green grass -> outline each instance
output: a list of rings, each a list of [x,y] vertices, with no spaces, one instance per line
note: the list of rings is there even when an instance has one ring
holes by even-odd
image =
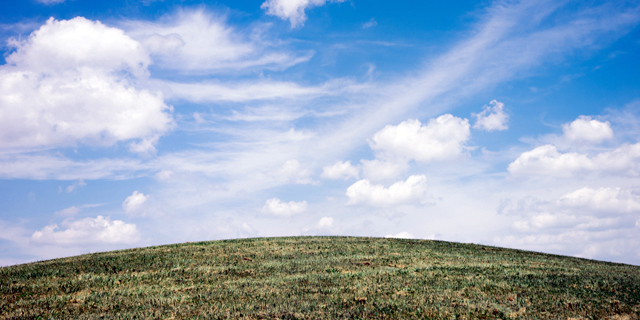
[[[45,319],[121,318],[284,319],[547,319],[637,319],[640,312],[640,267],[486,246],[435,241],[342,237],[294,237],[290,238],[262,238],[190,243],[92,254],[0,268],[0,319],[38,318]]]

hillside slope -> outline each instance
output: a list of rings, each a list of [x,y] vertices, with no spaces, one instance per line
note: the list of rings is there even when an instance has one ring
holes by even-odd
[[[8,267],[0,268],[0,318],[118,318],[327,319],[365,318],[376,319],[411,319],[542,318],[637,319],[640,312],[640,267],[485,246],[437,241],[342,237],[293,237],[289,238],[263,238],[189,243],[92,254]]]

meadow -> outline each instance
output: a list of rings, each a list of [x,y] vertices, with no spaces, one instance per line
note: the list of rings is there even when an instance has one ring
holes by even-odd
[[[284,237],[225,240],[160,246],[91,254],[0,268],[0,319],[131,319],[154,318],[177,319],[638,319],[640,312],[640,267],[562,256],[478,245],[438,241],[348,237]]]

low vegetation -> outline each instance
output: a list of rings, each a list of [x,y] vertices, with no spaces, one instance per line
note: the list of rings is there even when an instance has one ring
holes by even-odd
[[[170,318],[176,319],[498,319],[637,319],[640,312],[640,267],[486,246],[436,241],[342,237],[293,237],[244,239],[180,244],[92,254],[0,268],[0,319]]]

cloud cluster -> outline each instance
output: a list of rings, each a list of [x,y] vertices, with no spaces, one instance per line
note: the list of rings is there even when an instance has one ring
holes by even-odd
[[[128,224],[122,221],[118,220],[111,221],[109,217],[98,216],[95,218],[87,218],[75,221],[66,221],[61,224],[66,229],[58,231],[59,228],[57,224],[48,225],[41,230],[34,232],[31,238],[31,242],[38,244],[57,245],[76,245],[99,244],[132,244],[140,241],[140,234],[135,224]]]
[[[365,205],[381,207],[395,206],[409,204],[423,204],[427,203],[427,188],[426,177],[423,175],[414,175],[409,177],[406,181],[398,181],[387,188],[379,184],[372,184],[368,179],[359,180],[347,189],[346,194],[349,199],[347,205]]]
[[[306,212],[308,208],[308,205],[306,201],[297,202],[291,201],[287,203],[282,201],[277,198],[268,199],[262,209],[262,213],[272,214],[278,216],[290,216]]]
[[[594,148],[601,142],[612,139],[614,135],[610,123],[593,119],[588,116],[579,116],[576,120],[562,125],[563,136],[547,135],[540,140],[551,142],[529,151],[524,152],[508,166],[508,170],[512,175],[527,176],[525,175],[563,177],[575,177],[580,174],[591,173],[601,175],[618,175],[637,176],[640,172],[638,165],[640,158],[640,143],[630,144],[621,144],[617,148],[604,151],[600,148]],[[576,149],[577,145],[582,149]]]
[[[619,175],[638,176],[640,173],[640,143],[635,144],[625,144],[611,151],[598,153],[592,156],[582,153],[572,152],[560,153],[554,145],[545,145],[523,153],[514,161],[508,167],[508,171],[514,175],[531,175],[561,177],[574,177],[581,173],[590,173],[614,175]]]
[[[118,29],[79,17],[60,21],[51,18],[25,40],[11,40],[9,44],[16,50],[6,57],[7,64],[0,67],[0,148],[49,148],[87,143],[101,145],[111,145],[118,141],[141,140],[130,144],[131,151],[144,153],[153,152],[158,137],[172,128],[173,120],[169,113],[170,109],[164,102],[161,94],[136,89],[129,79],[146,76],[150,58],[142,46]]]
[[[539,250],[544,247],[548,251],[579,253],[580,256],[588,257],[601,256],[611,257],[629,254],[634,255],[632,248],[638,243],[636,222],[640,217],[640,192],[634,188],[602,188],[596,189],[585,187],[566,194],[554,200],[546,201],[533,198],[522,199],[516,204],[503,204],[501,212],[517,216],[525,219],[516,221],[512,225],[514,234],[494,239],[500,244],[509,246],[518,245],[526,248]]]

